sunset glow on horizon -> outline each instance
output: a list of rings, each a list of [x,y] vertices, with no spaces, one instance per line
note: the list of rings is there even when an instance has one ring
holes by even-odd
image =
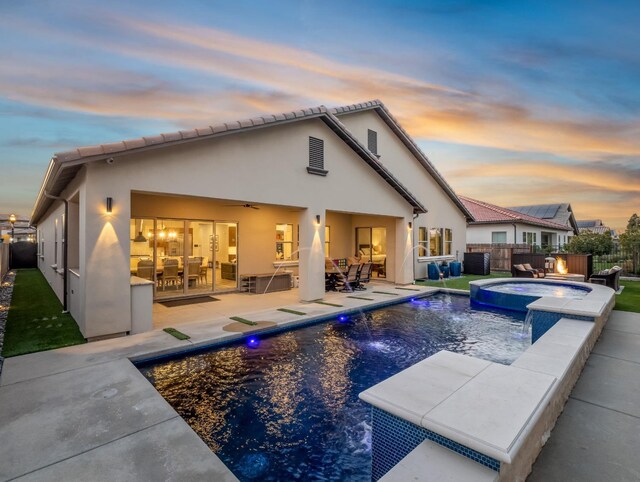
[[[29,216],[51,155],[73,148],[321,105],[330,107],[380,99],[416,141],[457,193],[502,206],[570,202],[577,219],[601,219],[613,228],[623,228],[631,214],[640,210],[640,4],[636,2],[484,2],[462,1],[414,2],[290,2],[115,2],[90,1],[22,2],[0,4],[0,63],[0,167],[3,173],[0,189],[0,210]]]

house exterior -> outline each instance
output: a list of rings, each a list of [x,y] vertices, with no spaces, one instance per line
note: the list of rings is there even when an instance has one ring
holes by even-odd
[[[579,233],[591,232],[597,234],[604,234],[609,233],[614,239],[616,236],[616,231],[607,226],[603,224],[602,220],[596,219],[598,220],[585,220],[577,221],[577,225],[579,229]]]
[[[39,268],[75,318],[85,338],[92,339],[135,332],[138,318],[151,317],[151,306],[137,301],[135,290],[146,279],[155,300],[240,290],[247,275],[291,270],[299,279],[299,298],[304,301],[323,299],[325,292],[325,258],[360,257],[377,265],[377,276],[401,285],[426,275],[426,265],[430,260],[457,259],[466,247],[466,224],[473,216],[380,100],[335,109],[321,107],[210,126],[205,128],[88,147],[56,154],[51,160],[32,213],[31,223],[37,227]]]
[[[554,204],[548,204],[532,205],[509,207],[510,210],[547,221],[565,226],[568,232],[567,237],[557,237],[544,235],[540,241],[540,245],[555,246],[566,244],[571,236],[579,234],[579,227],[570,204],[568,203],[558,203]]]
[[[468,222],[467,233],[467,244],[525,244],[539,246],[556,246],[565,244],[575,232],[569,226],[529,215],[513,210],[463,196],[458,196],[472,214],[475,220]]]

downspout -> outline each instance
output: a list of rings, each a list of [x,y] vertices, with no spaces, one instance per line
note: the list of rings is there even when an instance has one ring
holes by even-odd
[[[51,195],[44,191],[44,196],[50,199],[56,200],[64,202],[65,209],[64,210],[64,228],[63,232],[64,240],[63,263],[64,264],[63,277],[63,313],[68,313],[68,306],[67,302],[68,294],[68,228],[69,218],[68,201],[64,198]]]
[[[412,284],[415,284],[415,280],[416,278],[415,274],[416,260],[416,254],[415,233],[416,229],[415,221],[419,215],[418,213],[414,213],[413,215],[412,222],[412,234],[411,232],[412,238],[412,277],[413,279]]]

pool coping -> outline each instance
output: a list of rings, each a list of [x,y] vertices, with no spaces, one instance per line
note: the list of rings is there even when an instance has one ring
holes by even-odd
[[[454,424],[440,423],[428,414],[437,410],[446,411],[440,407],[455,397],[461,398],[458,392],[468,384],[472,385],[482,371],[473,375],[460,387],[443,388],[442,381],[432,387],[440,392],[441,397],[433,408],[428,406],[433,402],[433,396],[428,393],[429,380],[442,379],[447,369],[436,366],[428,366],[430,357],[418,363],[425,365],[425,370],[416,375],[416,370],[409,368],[361,393],[360,398],[377,408],[431,431],[465,448],[469,448],[501,461],[499,480],[524,480],[554,425],[589,355],[615,304],[615,293],[612,289],[597,285],[588,285],[593,290],[580,300],[570,300],[542,297],[526,306],[530,310],[552,312],[560,315],[558,322],[506,369],[511,371],[514,376],[520,376],[522,371],[528,371],[543,381],[537,393],[537,403],[526,417],[521,426],[517,426],[510,443],[502,448],[491,442],[491,428],[502,414],[493,413],[490,403],[481,414],[486,420],[484,429],[461,430],[454,416],[448,413],[449,420]],[[470,371],[471,357],[450,353],[456,357],[450,364],[459,372]],[[471,281],[469,293],[483,286],[513,282],[513,278]],[[424,407],[423,413],[416,413],[416,399],[430,400]],[[465,417],[458,400],[450,404],[460,417]],[[398,394],[397,387],[404,385],[411,387],[408,393]],[[467,407],[475,405],[474,397],[467,394],[468,402]],[[585,283],[573,282],[561,282],[583,288]],[[593,321],[584,321],[567,317],[590,317]],[[522,394],[515,391],[510,397],[522,399]],[[525,280],[529,282],[545,282],[545,280]]]

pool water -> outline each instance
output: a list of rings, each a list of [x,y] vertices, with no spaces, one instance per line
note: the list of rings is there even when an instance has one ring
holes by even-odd
[[[263,338],[253,348],[243,342],[173,359],[166,359],[138,367],[164,397],[241,481],[314,480],[371,481],[371,408],[357,398],[360,392],[441,350],[458,352],[505,364],[513,362],[531,343],[520,335],[524,314],[470,306],[469,297],[442,295],[435,296],[317,324]]]
[[[591,291],[587,288],[583,288],[565,284],[546,283],[508,282],[482,287],[482,290],[503,293],[544,297],[545,296],[558,297],[576,299],[582,299]]]

